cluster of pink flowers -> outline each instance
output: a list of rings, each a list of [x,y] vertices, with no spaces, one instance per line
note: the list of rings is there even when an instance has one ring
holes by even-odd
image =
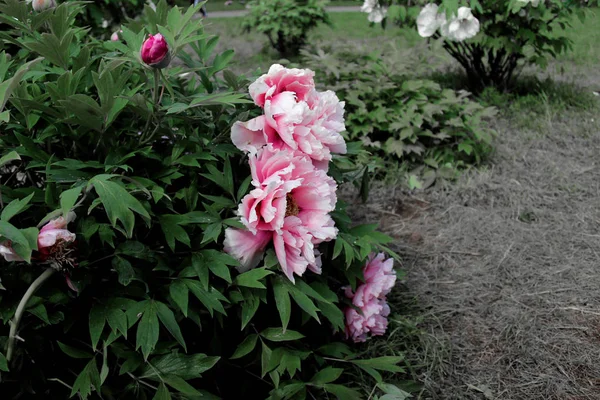
[[[37,242],[38,250],[34,258],[41,262],[56,261],[60,263],[66,262],[71,263],[71,259],[70,254],[72,250],[72,245],[76,238],[76,235],[67,229],[67,224],[75,219],[75,213],[70,212],[65,219],[62,216],[52,220],[42,227],[38,235]],[[14,250],[10,241],[5,241],[0,243],[0,253],[7,262],[24,261]]]
[[[346,296],[352,300],[353,307],[348,307],[345,312],[346,322],[346,336],[356,342],[365,342],[369,333],[373,336],[379,336],[384,334],[388,324],[387,317],[390,313],[390,309],[386,301],[386,296],[394,286],[396,281],[396,276],[393,266],[393,259],[384,260],[385,256],[382,252],[377,255],[371,254],[368,261],[363,270],[365,282],[358,287],[354,293],[348,286],[346,289]]]
[[[241,271],[256,267],[266,246],[272,242],[279,262],[285,275],[294,283],[294,275],[302,276],[307,269],[317,273],[322,272],[319,254],[315,247],[320,243],[334,239],[337,235],[337,230],[329,213],[334,210],[337,200],[335,182],[326,172],[333,153],[346,153],[346,144],[341,132],[345,131],[344,118],[344,105],[332,91],[320,92],[315,89],[312,71],[305,69],[287,69],[280,65],[273,65],[267,74],[262,76],[250,86],[249,91],[255,103],[263,109],[264,114],[247,122],[237,122],[232,128],[231,137],[233,142],[239,149],[248,153],[254,189],[244,198],[239,206],[238,213],[246,230],[228,228],[225,234],[225,250],[241,262]]]

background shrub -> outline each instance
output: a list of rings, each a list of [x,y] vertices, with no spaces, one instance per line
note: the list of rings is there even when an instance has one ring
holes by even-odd
[[[473,38],[462,41],[450,40],[437,32],[432,38],[444,40],[444,49],[465,69],[470,90],[480,92],[483,88],[492,86],[504,91],[508,88],[522,66],[534,64],[544,69],[548,64],[548,58],[557,56],[572,49],[572,42],[565,34],[565,30],[569,30],[575,14],[583,21],[590,5],[597,5],[598,1],[570,0],[544,0],[537,2],[513,0],[476,0],[464,1],[444,0],[433,3],[440,6],[439,13],[446,15],[446,20],[450,22],[460,6],[470,7],[474,16],[480,23],[479,33]],[[414,1],[398,0],[383,0],[377,3],[388,9],[387,18],[400,23],[412,18],[413,25],[418,15],[415,11]],[[431,1],[420,0],[416,3],[423,7]],[[373,1],[367,0],[365,4]]]
[[[319,0],[257,0],[250,3],[250,13],[245,19],[243,24],[244,28],[249,30],[253,29],[266,35],[273,48],[283,57],[292,57],[298,55],[300,49],[306,44],[308,32],[321,23],[331,24],[325,8],[329,1]]]
[[[360,140],[367,149],[378,156],[378,160],[370,162],[372,168],[389,177],[398,178],[412,188],[428,187],[438,178],[455,178],[459,169],[478,164],[492,151],[491,143],[494,132],[488,128],[485,119],[495,115],[495,108],[482,106],[471,100],[467,92],[444,89],[437,83],[429,79],[418,78],[412,74],[419,69],[410,65],[423,62],[417,56],[412,62],[407,60],[405,54],[395,54],[395,57],[357,54],[352,51],[343,51],[336,54],[324,56],[323,52],[315,54],[304,52],[308,63],[315,68],[321,65],[326,69],[320,76],[326,78],[323,82],[326,86],[333,87],[346,103],[346,119],[348,134],[351,140]],[[404,61],[396,61],[400,55]]]

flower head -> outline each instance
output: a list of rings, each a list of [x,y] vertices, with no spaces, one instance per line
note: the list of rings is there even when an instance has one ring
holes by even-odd
[[[75,219],[75,214],[72,212],[65,218],[62,216],[52,220],[42,227],[38,235],[38,252],[42,261],[52,260],[61,263],[74,264],[70,255],[72,249],[72,243],[76,240],[76,235],[67,229],[67,224]]]
[[[387,318],[390,312],[389,305],[384,300],[373,298],[358,311],[350,307],[345,310],[346,324],[346,337],[351,339],[355,342],[365,342],[369,334],[373,336],[380,336],[384,334],[387,328],[388,323]]]
[[[462,41],[474,37],[479,32],[480,26],[478,19],[473,16],[470,8],[466,7],[459,7],[457,15],[453,16],[450,20],[441,25],[441,35],[453,41]]]
[[[421,37],[430,37],[435,34],[435,33],[445,21],[445,14],[441,13],[442,14],[438,13],[438,5],[434,4],[427,4],[421,11],[417,19],[417,24],[418,32]]]
[[[372,9],[368,16],[368,21],[375,23],[381,23],[385,17],[387,13],[387,8],[379,5],[378,5]]]
[[[33,0],[32,2],[32,6],[35,11],[38,12],[44,11],[48,9],[55,8],[57,5],[55,0]]]
[[[261,76],[249,86],[249,91],[252,98],[259,107],[264,107],[266,102],[273,99],[283,92],[291,92],[298,102],[305,100],[308,93],[315,88],[314,78],[314,72],[308,69],[298,69],[294,68],[290,69],[286,68],[279,64],[274,64],[269,69],[268,73]]]
[[[110,39],[112,40],[110,41],[120,41],[120,35],[122,32],[122,30],[117,31],[113,32]]]
[[[154,68],[162,69],[168,66],[171,60],[170,54],[167,42],[161,34],[151,35],[144,41],[141,50],[141,57],[143,62]]]
[[[258,231],[255,233],[245,230],[231,228],[227,228],[225,232],[224,250],[236,259],[240,261],[241,266],[237,271],[243,272],[255,267],[259,263],[265,248],[272,238],[272,234],[267,231]]]

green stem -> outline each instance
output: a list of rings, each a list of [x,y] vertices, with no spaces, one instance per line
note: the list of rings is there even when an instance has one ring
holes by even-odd
[[[10,362],[13,355],[16,342],[17,333],[21,318],[30,299],[43,283],[55,273],[55,269],[51,268],[48,268],[31,284],[19,303],[11,324],[7,347],[7,353],[6,357],[8,362]]]
[[[154,75],[154,79],[153,102],[153,110],[152,115],[150,115],[147,121],[144,129],[142,133],[142,137],[139,142],[144,143],[149,141],[148,133],[151,122],[155,115],[158,108],[159,102],[159,93],[160,73],[160,69],[153,69]]]

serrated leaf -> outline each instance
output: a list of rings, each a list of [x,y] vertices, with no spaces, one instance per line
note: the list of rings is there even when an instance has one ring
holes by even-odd
[[[265,277],[273,273],[274,272],[264,268],[258,268],[251,270],[237,276],[234,282],[236,285],[241,286],[261,289],[265,289],[267,287],[260,281]]]
[[[237,347],[234,353],[229,359],[237,359],[243,357],[253,351],[256,345],[258,339],[258,335],[252,334],[245,338],[243,342]]]
[[[124,187],[117,183],[109,180],[113,176],[109,175],[98,175],[91,179],[90,183],[94,188],[102,203],[113,227],[117,227],[117,221],[121,221],[128,238],[132,237],[135,220],[133,211],[150,220],[149,214],[140,202],[128,192]]]

